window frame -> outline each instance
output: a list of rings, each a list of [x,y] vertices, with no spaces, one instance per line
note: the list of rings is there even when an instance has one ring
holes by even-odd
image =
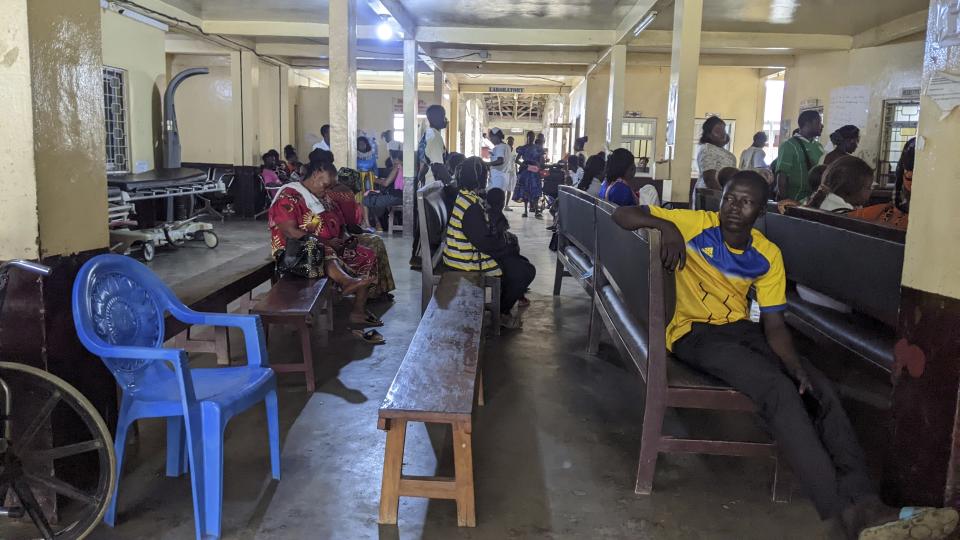
[[[129,75],[128,70],[113,66],[104,65],[101,74],[104,96],[103,108],[104,116],[105,167],[108,175],[126,174],[131,172],[131,128],[129,98]],[[114,77],[120,81],[119,92],[112,92],[108,87],[108,75]],[[112,136],[117,126],[112,123],[118,123],[122,130],[121,143],[116,143],[117,137]],[[120,100],[119,106],[121,110],[119,113],[113,112],[115,100],[111,102],[111,98]],[[123,162],[121,166],[116,165],[116,155],[122,155]],[[121,145],[123,151],[119,154],[110,150]],[[111,117],[118,114],[120,117],[119,121]]]

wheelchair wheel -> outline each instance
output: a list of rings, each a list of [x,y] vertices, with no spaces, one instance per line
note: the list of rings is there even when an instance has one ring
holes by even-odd
[[[3,437],[0,441],[0,538],[7,540],[33,539],[38,537],[74,540],[85,538],[102,520],[116,484],[116,460],[109,430],[94,406],[75,388],[63,380],[44,371],[21,364],[0,362],[0,412],[3,416]],[[42,510],[41,505],[48,506],[56,502],[57,520]],[[44,427],[52,423],[54,432],[53,445]],[[70,431],[70,441],[57,441],[66,429]]]
[[[155,256],[156,248],[153,242],[144,242],[142,246],[142,254],[145,261],[149,262],[153,260]]]
[[[203,241],[208,248],[213,249],[217,247],[219,243],[218,236],[212,231],[201,231]]]

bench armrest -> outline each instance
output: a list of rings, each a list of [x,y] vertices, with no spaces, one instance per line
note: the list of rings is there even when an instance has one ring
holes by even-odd
[[[192,310],[182,305],[177,306],[170,306],[170,313],[179,321],[193,325],[204,325],[218,327],[228,327],[239,328],[243,333],[248,361],[248,365],[258,367],[268,367],[265,340],[262,324],[258,315],[225,314],[221,313],[203,313]]]

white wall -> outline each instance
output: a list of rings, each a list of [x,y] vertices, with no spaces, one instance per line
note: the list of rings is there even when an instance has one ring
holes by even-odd
[[[233,116],[233,101],[234,97],[229,56],[175,55],[170,62],[171,76],[190,67],[208,67],[211,73],[186,79],[180,86],[176,94],[176,104],[183,162],[234,163],[234,140],[239,137],[240,119]]]
[[[854,50],[798,56],[795,66],[787,70],[785,76],[783,119],[790,122],[790,130],[795,129],[801,102],[810,99],[819,99],[824,107],[825,124],[830,118],[829,104],[831,91],[836,88],[852,85],[867,85],[870,91],[870,101],[867,125],[861,126],[861,142],[857,154],[873,167],[877,166],[882,128],[883,100],[900,98],[902,89],[920,87],[924,49],[924,41],[909,42]],[[825,129],[821,139],[826,144],[830,137]]]

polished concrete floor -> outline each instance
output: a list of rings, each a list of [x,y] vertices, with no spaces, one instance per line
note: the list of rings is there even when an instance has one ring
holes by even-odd
[[[568,278],[559,297],[552,297],[554,263],[543,221],[509,214],[524,251],[538,267],[523,328],[486,341],[484,352],[486,405],[477,411],[474,426],[477,528],[457,529],[454,502],[401,498],[399,526],[378,526],[377,518],[385,434],[377,429],[377,410],[401,362],[418,321],[419,274],[408,269],[409,239],[397,236],[387,240],[398,288],[395,304],[373,306],[383,314],[387,344],[373,348],[347,336],[339,325],[327,348],[317,348],[315,361],[320,378],[317,393],[307,395],[301,375],[281,374],[282,481],[270,481],[264,417],[260,407],[235,418],[226,430],[224,537],[246,539],[413,539],[608,538],[643,539],[806,539],[826,537],[826,529],[805,497],[796,493],[790,503],[772,503],[769,496],[772,466],[767,460],[676,455],[660,457],[653,496],[635,496],[633,486],[642,417],[642,390],[634,373],[606,346],[598,357],[584,354],[590,299]],[[194,531],[189,479],[164,477],[163,425],[144,421],[139,440],[128,447],[126,467],[120,484],[118,526],[112,530],[102,525],[93,538],[190,538]],[[408,429],[405,473],[433,474],[451,467],[450,435],[443,427],[414,424]],[[676,433],[716,432],[720,427],[756,433],[749,417],[686,415],[668,417],[668,428]],[[261,237],[267,250],[262,222],[230,223],[221,228],[222,247],[199,257],[229,260],[228,245],[250,250]],[[274,328],[269,346],[271,362],[299,361],[299,347],[292,333]],[[172,281],[184,265],[213,264],[210,260],[189,262],[187,250],[159,254],[152,266]],[[195,366],[212,365],[209,355],[197,355]]]

